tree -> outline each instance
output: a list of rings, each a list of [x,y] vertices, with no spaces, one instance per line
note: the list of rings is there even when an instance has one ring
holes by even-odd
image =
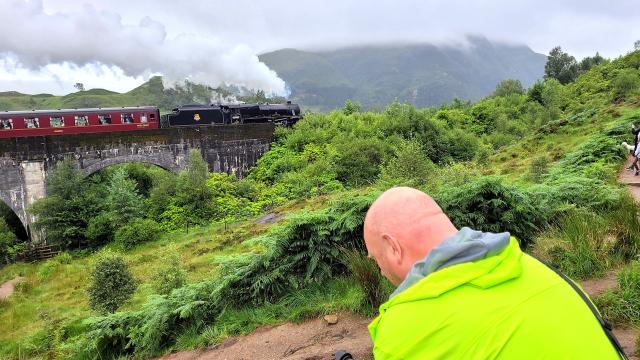
[[[350,115],[354,113],[360,112],[361,105],[360,102],[354,102],[348,99],[347,101],[346,99],[344,106],[342,110],[345,115]]]
[[[264,90],[257,90],[255,96],[257,104],[258,103],[266,103],[268,99],[266,95],[265,94]]]
[[[495,96],[521,95],[524,94],[524,89],[520,81],[515,79],[506,79],[497,84],[496,88],[492,95]]]
[[[108,196],[106,200],[107,206],[113,220],[116,224],[123,225],[135,219],[143,217],[143,198],[140,196],[136,187],[136,182],[128,178],[128,175],[125,169],[119,167],[113,174],[109,182],[108,189]]]
[[[415,141],[403,141],[398,147],[395,152],[395,156],[386,164],[382,168],[380,176],[380,182],[387,186],[398,185],[417,186],[427,184],[433,178],[436,173],[437,167],[433,163],[425,154],[420,144]]]
[[[598,52],[592,57],[586,57],[580,62],[579,67],[581,73],[587,72],[588,71],[593,67],[601,64],[607,62],[607,59],[603,58]]]
[[[185,171],[181,172],[178,177],[176,187],[176,194],[174,198],[174,204],[184,209],[190,221],[198,223],[205,219],[209,219],[211,215],[211,194],[210,189],[206,186],[206,182],[209,176],[208,165],[197,148],[190,151],[189,163]]]
[[[56,244],[66,247],[74,245],[79,247],[85,240],[85,231],[88,221],[101,210],[101,194],[88,190],[87,183],[82,172],[77,167],[73,159],[68,157],[59,162],[47,178],[47,197],[38,200],[28,209],[36,218],[34,228],[44,231],[47,241]]]
[[[184,269],[179,255],[175,249],[170,249],[170,253],[164,256],[160,265],[154,272],[152,276],[152,284],[155,292],[162,295],[166,295],[170,294],[172,290],[182,287],[186,282],[186,272]]]
[[[618,101],[623,100],[634,94],[638,92],[638,88],[640,88],[640,77],[636,70],[630,69],[623,69],[616,75],[612,82],[614,100]]]
[[[634,51],[636,51],[640,50],[640,40],[636,40],[634,43]]]
[[[548,56],[547,62],[545,65],[545,77],[557,79],[562,84],[566,84],[574,81],[578,75],[578,65],[574,57],[562,51],[561,47],[553,47]]]
[[[89,298],[89,304],[92,309],[107,313],[113,313],[129,299],[135,291],[137,283],[130,271],[125,261],[122,257],[112,253],[106,253],[102,254],[95,263],[95,267],[90,275],[90,286],[87,291]]]
[[[15,234],[11,231],[9,226],[3,218],[0,218],[0,264],[7,264],[15,260],[16,257],[20,251],[24,250],[26,244],[22,243],[19,243],[17,238]]]
[[[74,84],[74,88],[76,88],[79,92],[81,91],[85,91],[85,88],[83,83],[79,82],[78,82]]]

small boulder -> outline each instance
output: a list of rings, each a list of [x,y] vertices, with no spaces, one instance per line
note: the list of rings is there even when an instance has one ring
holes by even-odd
[[[332,325],[337,324],[338,320],[338,316],[334,314],[332,314],[324,316],[324,320],[329,324],[327,325]]]

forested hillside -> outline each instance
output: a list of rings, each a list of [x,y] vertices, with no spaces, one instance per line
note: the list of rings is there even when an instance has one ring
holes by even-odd
[[[50,177],[47,197],[30,208],[51,242],[59,244],[67,251],[52,260],[34,264],[11,263],[0,269],[0,282],[21,275],[26,277],[12,297],[0,303],[0,357],[100,359],[124,357],[148,358],[175,350],[214,345],[227,337],[248,332],[260,325],[307,318],[341,310],[371,315],[392,290],[363,250],[362,225],[366,209],[381,191],[397,184],[420,188],[433,196],[457,225],[488,231],[510,231],[527,251],[537,254],[576,279],[593,278],[620,267],[619,288],[595,299],[604,315],[615,324],[640,325],[640,263],[640,236],[639,207],[615,179],[627,154],[620,142],[631,141],[631,124],[640,122],[640,50],[611,61],[601,61],[579,76],[561,77],[549,69],[548,76],[525,89],[515,80],[501,81],[492,94],[476,102],[453,101],[438,107],[421,108],[395,100],[379,111],[363,111],[355,102],[347,101],[342,108],[326,113],[309,113],[291,129],[280,128],[271,148],[244,179],[209,173],[198,152],[192,153],[187,170],[177,175],[138,164],[118,165],[86,179],[68,162],[61,162]],[[0,256],[18,242],[5,227],[0,227]]]
[[[292,49],[285,49],[260,55],[260,59],[286,81],[292,92],[292,99],[308,107],[325,110],[338,108],[348,99],[361,102],[367,108],[381,108],[396,98],[401,102],[409,102],[419,107],[440,105],[451,101],[455,98],[475,101],[491,93],[499,81],[510,78],[520,80],[527,88],[543,75],[546,56],[534,52],[526,46],[493,42],[481,37],[467,37],[468,45],[405,44],[382,46],[360,46],[328,51],[303,51]]]

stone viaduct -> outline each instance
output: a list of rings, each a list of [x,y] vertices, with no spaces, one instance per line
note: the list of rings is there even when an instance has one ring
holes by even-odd
[[[31,224],[34,220],[27,210],[33,202],[46,195],[46,177],[59,161],[69,156],[75,159],[78,167],[88,176],[110,165],[128,162],[137,162],[153,164],[173,172],[178,172],[186,167],[191,149],[198,149],[208,163],[210,171],[232,173],[242,177],[258,158],[268,150],[273,137],[274,125],[270,123],[260,124],[226,125],[206,127],[160,129],[121,132],[13,138],[0,139],[0,200],[4,201],[17,215],[33,241],[38,241],[36,232],[32,232]]]

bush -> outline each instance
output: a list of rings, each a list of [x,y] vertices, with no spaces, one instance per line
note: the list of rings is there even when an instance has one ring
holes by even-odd
[[[520,244],[525,248],[530,244],[537,233],[547,225],[549,214],[543,207],[541,203],[535,201],[531,195],[512,186],[505,185],[499,177],[492,176],[477,178],[468,183],[461,186],[443,186],[439,192],[435,195],[435,199],[456,226],[461,227],[467,226],[477,230],[493,232],[501,232],[508,231],[519,240]]]
[[[396,185],[416,186],[430,182],[430,179],[434,178],[437,167],[427,158],[422,149],[421,145],[414,141],[405,141],[396,150],[395,157],[385,164],[382,168],[380,176],[380,183],[388,187]]]
[[[122,257],[111,253],[103,253],[97,260],[90,276],[90,286],[87,291],[89,298],[89,304],[92,309],[107,313],[113,313],[132,296],[137,286],[137,284],[127,265]]]
[[[61,253],[54,258],[55,261],[62,265],[66,265],[71,263],[73,259],[71,255],[67,252],[62,252],[64,253]]]
[[[126,224],[116,231],[115,236],[116,242],[128,249],[143,243],[149,242],[157,239],[161,233],[160,225],[154,221],[149,219],[138,219]]]
[[[180,257],[178,253],[173,251],[168,255],[163,257],[161,264],[154,272],[152,276],[152,284],[155,292],[162,295],[166,295],[170,294],[172,290],[182,287],[186,282],[186,273],[181,263]]]
[[[94,217],[89,221],[87,229],[85,233],[90,247],[99,247],[113,241],[114,237],[114,220],[109,212],[104,212]]]
[[[542,181],[544,176],[548,170],[548,160],[546,156],[540,156],[533,160],[530,166],[529,170],[529,174],[531,178],[534,182],[538,183]]]

